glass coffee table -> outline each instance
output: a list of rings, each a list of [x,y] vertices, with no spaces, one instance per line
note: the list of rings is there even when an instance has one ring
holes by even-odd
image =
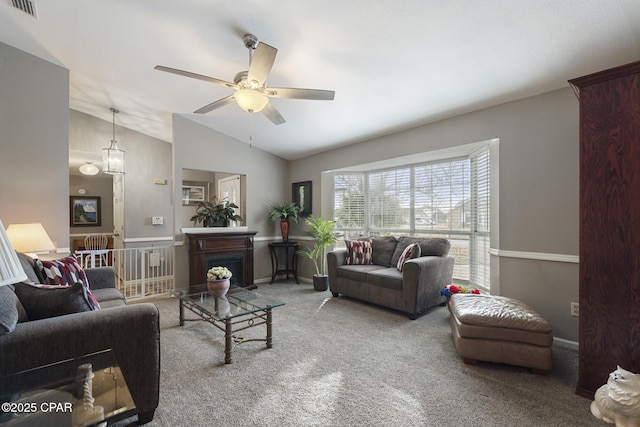
[[[203,284],[186,290],[170,291],[173,295],[179,298],[179,306],[180,326],[184,326],[185,321],[194,320],[203,320],[209,322],[225,334],[225,364],[232,363],[232,351],[235,346],[245,342],[258,341],[266,341],[266,348],[272,348],[272,309],[285,305],[285,303],[241,287],[232,286],[224,296],[214,296],[207,289],[207,285]],[[245,339],[236,333],[259,325],[266,325],[266,337],[262,339]],[[185,319],[184,312],[186,308],[197,315],[200,319]]]
[[[76,427],[105,426],[132,416],[136,414],[136,408],[122,373],[111,350],[106,350],[79,357],[39,367],[0,378],[0,427],[19,426],[72,426]]]

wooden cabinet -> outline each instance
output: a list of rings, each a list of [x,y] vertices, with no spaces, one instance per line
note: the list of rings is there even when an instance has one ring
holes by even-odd
[[[640,374],[640,62],[570,80],[579,98],[580,114],[580,256],[579,279],[580,283],[579,350],[579,376],[575,394],[592,399],[596,389],[606,382],[609,374],[617,365]]]

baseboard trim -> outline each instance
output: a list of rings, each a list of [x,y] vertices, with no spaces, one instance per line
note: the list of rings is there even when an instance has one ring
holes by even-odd
[[[270,283],[271,279],[271,277],[265,277],[267,278],[254,279],[254,283],[259,284]],[[298,278],[301,284],[302,283],[313,284],[313,280],[311,278],[301,277],[299,276]],[[277,281],[280,280],[284,280],[286,277],[286,275],[278,275],[275,280]],[[293,280],[293,276],[291,274],[290,279]]]
[[[253,241],[282,241],[282,236],[280,235],[275,235],[273,236],[264,236],[260,237],[256,236]],[[295,241],[309,241],[314,239],[310,237],[302,235],[303,236],[289,236],[290,240]]]
[[[553,345],[560,347],[572,349],[577,351],[579,347],[579,343],[575,341],[568,340],[560,338],[554,337],[553,341]]]
[[[579,256],[575,255],[557,254],[550,253],[528,252],[521,251],[501,250],[493,248],[489,250],[490,255],[501,257],[525,259],[571,263],[579,263]]]

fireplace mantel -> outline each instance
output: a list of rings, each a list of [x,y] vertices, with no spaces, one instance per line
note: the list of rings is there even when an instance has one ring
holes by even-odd
[[[254,237],[257,231],[247,231],[241,230],[220,232],[216,231],[217,232],[207,233],[200,232],[195,234],[189,233],[184,234],[189,238],[189,286],[192,288],[206,282],[207,262],[209,257],[222,254],[235,255],[242,255],[244,258],[244,283],[240,286],[254,288],[254,258],[253,254],[254,246]]]

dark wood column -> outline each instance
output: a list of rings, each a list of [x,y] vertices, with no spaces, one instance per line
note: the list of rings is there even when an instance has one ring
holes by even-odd
[[[244,282],[241,286],[246,287],[254,287],[254,237],[257,231],[246,231],[242,232],[226,232],[186,234],[189,239],[189,286],[192,288],[199,284],[206,282],[207,262],[208,256],[212,254],[227,254],[231,255],[238,254],[243,255],[245,261]]]
[[[640,246],[640,62],[570,80],[579,98],[580,108],[580,235],[579,303],[579,376],[575,394],[592,399],[597,388],[607,382],[608,376],[618,366],[640,374]]]

